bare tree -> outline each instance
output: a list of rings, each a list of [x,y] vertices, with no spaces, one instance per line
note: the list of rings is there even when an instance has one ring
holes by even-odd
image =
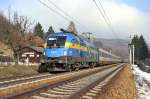
[[[71,21],[67,29],[67,31],[77,34],[77,31],[75,25],[73,21]]]
[[[32,24],[26,16],[19,16],[17,12],[14,12],[13,19],[13,25],[14,25],[17,32],[23,36],[24,39],[25,34],[29,29],[29,28]]]
[[[0,17],[0,26],[3,26],[3,28],[0,28],[1,31],[2,29],[2,34],[4,38],[3,41],[3,42],[9,46],[9,47],[13,52],[13,56],[15,63],[18,63],[19,55],[19,50],[24,43],[25,45],[25,34],[26,34],[28,30],[31,25],[31,23],[28,18],[23,16],[19,16],[17,12],[14,12],[13,19],[11,21],[6,18],[6,17],[1,14]]]
[[[3,43],[3,41],[7,35],[8,28],[10,24],[9,23],[8,19],[4,16],[2,12],[0,12],[0,41],[2,41]]]

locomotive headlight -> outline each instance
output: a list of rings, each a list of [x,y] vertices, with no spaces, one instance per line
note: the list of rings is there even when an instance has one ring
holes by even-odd
[[[44,57],[45,56],[45,52],[43,52]]]
[[[44,48],[47,48],[47,43],[45,43],[44,46]]]
[[[68,55],[67,54],[67,51],[65,49],[64,51],[64,56]]]

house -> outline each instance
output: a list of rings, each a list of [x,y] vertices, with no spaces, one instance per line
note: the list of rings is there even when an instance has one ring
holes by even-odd
[[[41,55],[42,57],[43,48],[42,47],[28,46],[24,46],[26,47],[22,47],[19,52],[20,53],[19,60],[20,62],[27,63],[39,63],[40,61]]]

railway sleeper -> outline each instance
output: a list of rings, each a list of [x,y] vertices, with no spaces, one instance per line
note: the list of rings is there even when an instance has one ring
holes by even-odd
[[[89,96],[84,96],[81,98],[86,99],[93,99],[93,97]]]
[[[71,92],[75,90],[71,90],[59,88],[54,88],[53,90],[64,92]]]
[[[40,96],[32,96],[31,99],[51,99],[53,98],[48,98]]]
[[[56,90],[54,91],[58,91],[62,93],[63,94],[68,95],[73,93],[75,91],[73,90],[67,90],[61,91],[63,90],[59,91],[61,90]]]
[[[69,95],[71,93],[66,92],[62,92],[54,90],[49,90],[48,93],[59,95]]]
[[[72,91],[70,90],[77,90],[81,88],[77,87],[79,88],[71,87],[66,87],[68,88],[64,87],[58,87],[63,89],[66,90],[70,91],[68,90]]]
[[[54,98],[52,99],[57,98],[55,99],[59,98],[58,99],[65,97],[69,97],[69,95],[63,95],[57,94],[45,93],[41,93],[40,96],[48,98]]]
[[[89,92],[85,94],[88,96],[90,96],[95,97],[97,94]]]

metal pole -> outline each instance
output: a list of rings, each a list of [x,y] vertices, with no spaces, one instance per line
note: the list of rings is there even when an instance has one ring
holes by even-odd
[[[132,64],[132,56],[131,45],[129,45],[129,63]]]
[[[87,38],[90,42],[92,33],[88,32],[84,33],[81,34],[83,34],[88,37]]]
[[[132,45],[133,49],[132,55],[133,53],[132,57],[133,56],[132,60],[133,58],[133,63],[131,64],[135,65],[134,64],[135,59],[134,61],[135,54],[134,56],[135,52],[135,47],[136,46]]]
[[[89,38],[88,38],[91,42],[91,37],[92,33],[89,32],[88,35],[89,33]]]

